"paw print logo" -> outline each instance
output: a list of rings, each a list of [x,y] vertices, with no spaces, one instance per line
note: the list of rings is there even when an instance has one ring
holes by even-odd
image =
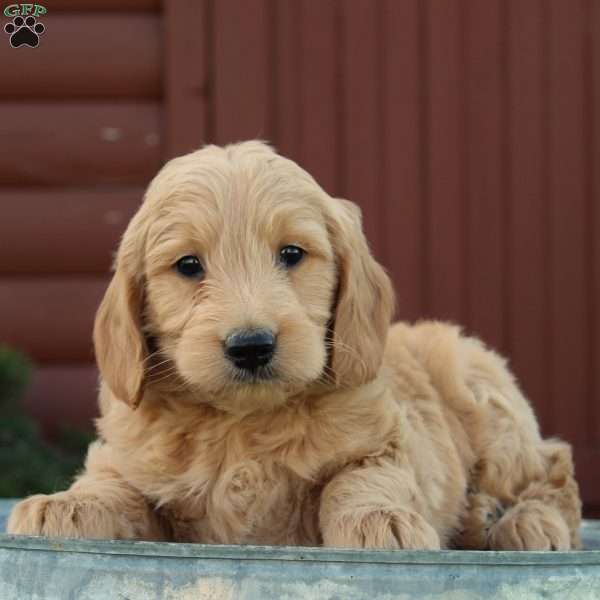
[[[4,28],[5,32],[10,35],[10,45],[14,48],[25,45],[34,48],[38,46],[39,42],[39,36],[44,33],[45,27],[42,23],[38,22],[35,17],[31,16],[24,18],[20,16],[13,17],[12,23],[7,23]]]

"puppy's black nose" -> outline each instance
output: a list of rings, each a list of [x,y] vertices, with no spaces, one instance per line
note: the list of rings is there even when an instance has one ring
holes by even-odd
[[[253,371],[259,367],[267,365],[271,360],[275,351],[276,344],[275,337],[271,331],[264,329],[257,329],[255,330],[243,330],[234,332],[227,337],[225,341],[225,354],[233,363],[237,368]]]

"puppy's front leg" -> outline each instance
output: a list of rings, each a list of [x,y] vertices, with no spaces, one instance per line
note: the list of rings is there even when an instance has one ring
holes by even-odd
[[[379,464],[371,466],[362,466],[343,471],[334,477],[325,487],[322,493],[319,515],[319,521],[324,545],[336,547],[370,548],[439,549],[441,544],[438,534],[422,515],[417,486],[411,473],[391,464]]]
[[[105,446],[95,443],[90,447],[86,464],[86,472],[66,491],[48,495],[36,495],[19,502],[12,511],[7,524],[8,533],[14,534],[103,539],[132,539],[161,540],[166,538],[159,519],[142,495],[125,481],[109,463]]]

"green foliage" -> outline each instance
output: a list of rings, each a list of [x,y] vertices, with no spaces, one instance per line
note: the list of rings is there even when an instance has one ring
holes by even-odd
[[[51,493],[68,487],[77,471],[81,468],[87,447],[92,438],[91,434],[71,429],[65,429],[52,444],[44,440],[36,423],[23,412],[20,401],[30,379],[32,368],[31,363],[22,355],[4,346],[0,346],[0,497],[20,497],[36,493]]]
[[[5,346],[0,346],[0,409],[4,412],[15,408],[29,380],[31,371],[31,364],[23,355],[11,350]]]

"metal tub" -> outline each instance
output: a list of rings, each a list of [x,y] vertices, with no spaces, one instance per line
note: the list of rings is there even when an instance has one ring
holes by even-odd
[[[219,600],[366,599],[472,600],[489,599],[518,600],[548,599],[600,600],[600,522],[587,521],[582,529],[586,551],[564,553],[443,551],[437,552],[336,550],[316,548],[263,547],[54,539],[0,535],[0,600],[54,598],[58,600],[117,599]],[[0,532],[5,530],[5,519],[11,503],[0,501]]]

